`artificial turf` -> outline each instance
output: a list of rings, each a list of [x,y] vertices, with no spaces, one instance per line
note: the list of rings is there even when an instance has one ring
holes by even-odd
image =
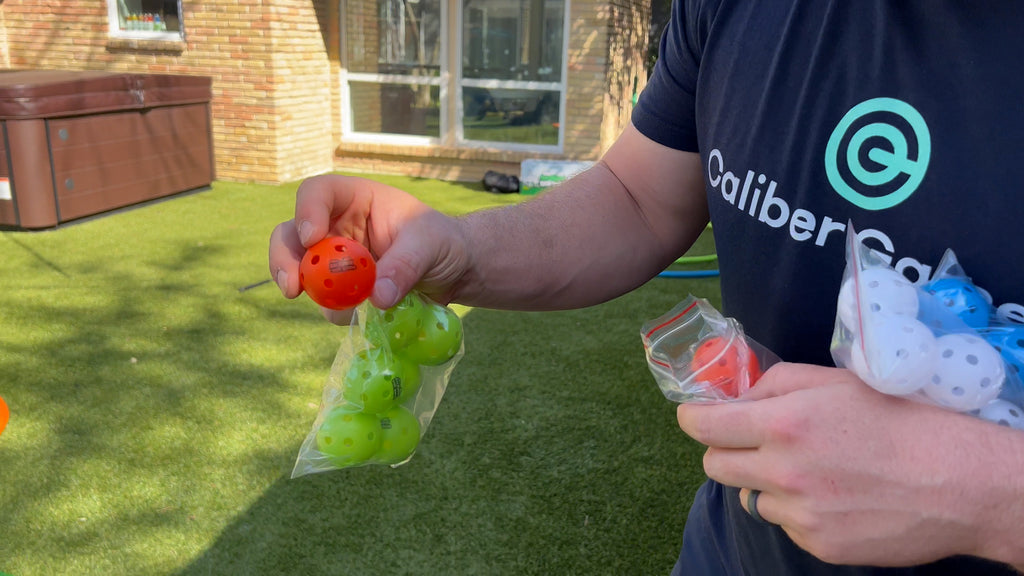
[[[306,297],[289,302],[267,280],[266,249],[271,228],[291,215],[296,185],[268,186],[217,182],[206,191],[42,232],[0,232],[0,395],[11,408],[10,424],[0,437],[0,574],[27,575],[248,574],[439,575],[666,574],[674,563],[689,502],[703,478],[699,446],[677,430],[673,407],[659,392],[645,365],[639,334],[640,324],[666,311],[690,292],[718,303],[717,279],[657,279],[612,302],[582,310],[548,313],[465,310],[466,350],[414,459],[400,468],[364,467],[289,479],[295,456],[316,415],[320,394],[345,328],[329,325]],[[381,176],[450,214],[521,201],[521,196],[487,194],[477,185]],[[706,237],[694,252],[714,250]]]

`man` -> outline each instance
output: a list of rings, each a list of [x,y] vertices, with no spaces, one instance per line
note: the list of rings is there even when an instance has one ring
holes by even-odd
[[[478,306],[539,310],[586,306],[621,295],[654,276],[686,250],[712,219],[722,275],[723,314],[739,319],[749,335],[788,362],[771,368],[744,401],[714,406],[682,405],[677,413],[682,430],[709,447],[703,463],[710,480],[697,494],[688,521],[676,574],[1011,574],[1024,565],[1024,434],[968,416],[875,392],[847,371],[833,368],[829,351],[848,220],[910,280],[925,281],[946,248],[952,248],[977,284],[989,290],[1005,314],[1019,313],[1024,297],[1024,245],[1019,233],[1024,207],[1012,194],[1024,179],[1024,76],[1019,71],[1024,13],[1015,3],[935,1],[679,0],[662,41],[658,64],[627,129],[594,168],[529,203],[450,219],[397,190],[358,179],[330,176],[311,179],[299,188],[295,219],[281,224],[271,237],[270,268],[286,297],[298,296],[297,262],[306,247],[330,232],[363,241],[379,258],[373,304],[387,308],[414,285],[436,299]]]

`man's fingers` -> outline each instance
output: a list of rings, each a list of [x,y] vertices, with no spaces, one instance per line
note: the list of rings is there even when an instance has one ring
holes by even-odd
[[[271,277],[277,284],[283,295],[288,298],[294,298],[300,294],[302,290],[299,280],[299,265],[305,250],[298,238],[294,221],[288,221],[280,224],[273,230],[270,241],[268,258]]]
[[[428,242],[424,242],[424,236],[418,236],[414,241],[413,234],[399,234],[386,252],[377,263],[377,279],[370,301],[379,308],[386,309],[394,305],[417,284],[434,262],[435,256]]]
[[[721,448],[757,448],[763,443],[764,437],[763,421],[756,416],[760,409],[757,403],[753,402],[738,401],[714,405],[682,404],[677,408],[678,423],[683,431],[703,445]]]
[[[765,485],[766,471],[772,466],[773,462],[762,462],[762,454],[756,449],[735,449],[710,447],[706,450],[703,460],[704,471],[708,477],[724,485],[760,489],[764,490],[771,487]]]
[[[298,238],[303,246],[308,247],[327,236],[333,225],[339,234],[364,243],[366,220],[369,214],[369,194],[360,194],[361,179],[336,175],[324,175],[304,180],[300,185],[296,194],[295,223]]]
[[[741,488],[739,495],[741,506],[749,514],[755,519],[758,517],[766,523],[771,524],[778,524],[776,511],[775,509],[776,501],[773,494],[769,492],[760,492],[753,500],[751,497],[752,490],[749,488]],[[756,512],[752,511],[750,507],[752,503],[756,508]]]
[[[835,368],[804,364],[787,363],[783,362],[771,366],[761,377],[752,388],[742,395],[742,400],[760,400],[780,396],[804,389],[811,388],[836,381],[839,377],[849,377],[846,373]]]

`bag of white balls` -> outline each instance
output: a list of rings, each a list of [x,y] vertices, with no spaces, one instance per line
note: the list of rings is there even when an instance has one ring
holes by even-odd
[[[972,281],[959,264],[952,250],[948,250],[930,278],[914,283],[892,268],[876,253],[862,243],[851,226],[848,231],[846,268],[837,303],[837,313],[831,351],[837,366],[848,368],[869,385],[880,392],[926,402],[959,412],[968,413],[1002,425],[1024,430],[1024,392],[1020,373],[1024,368],[1024,325],[1016,324],[998,316],[990,295]]]

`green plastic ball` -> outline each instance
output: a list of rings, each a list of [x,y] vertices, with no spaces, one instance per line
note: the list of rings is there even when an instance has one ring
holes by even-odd
[[[365,337],[370,344],[376,347],[387,347],[393,350],[401,349],[416,336],[425,320],[427,309],[426,303],[417,294],[409,293],[396,305],[386,310],[371,309],[366,326]]]
[[[335,465],[340,467],[356,465],[365,462],[375,455],[381,445],[382,436],[379,418],[375,416],[359,412],[343,405],[330,410],[317,430],[316,443],[318,451],[325,456]]]
[[[381,435],[381,442],[380,447],[373,459],[386,464],[394,464],[404,461],[413,453],[417,446],[420,438],[420,425],[414,414],[404,407],[398,406],[385,413],[380,419]]]
[[[343,396],[348,403],[358,406],[366,413],[377,414],[385,412],[395,404],[403,402],[412,397],[420,386],[419,367],[390,353],[384,349],[377,348],[361,351],[353,357],[343,380]]]
[[[429,366],[441,365],[453,358],[461,349],[463,334],[461,320],[451,309],[437,304],[429,304],[425,320],[414,338],[396,353],[412,363]]]

